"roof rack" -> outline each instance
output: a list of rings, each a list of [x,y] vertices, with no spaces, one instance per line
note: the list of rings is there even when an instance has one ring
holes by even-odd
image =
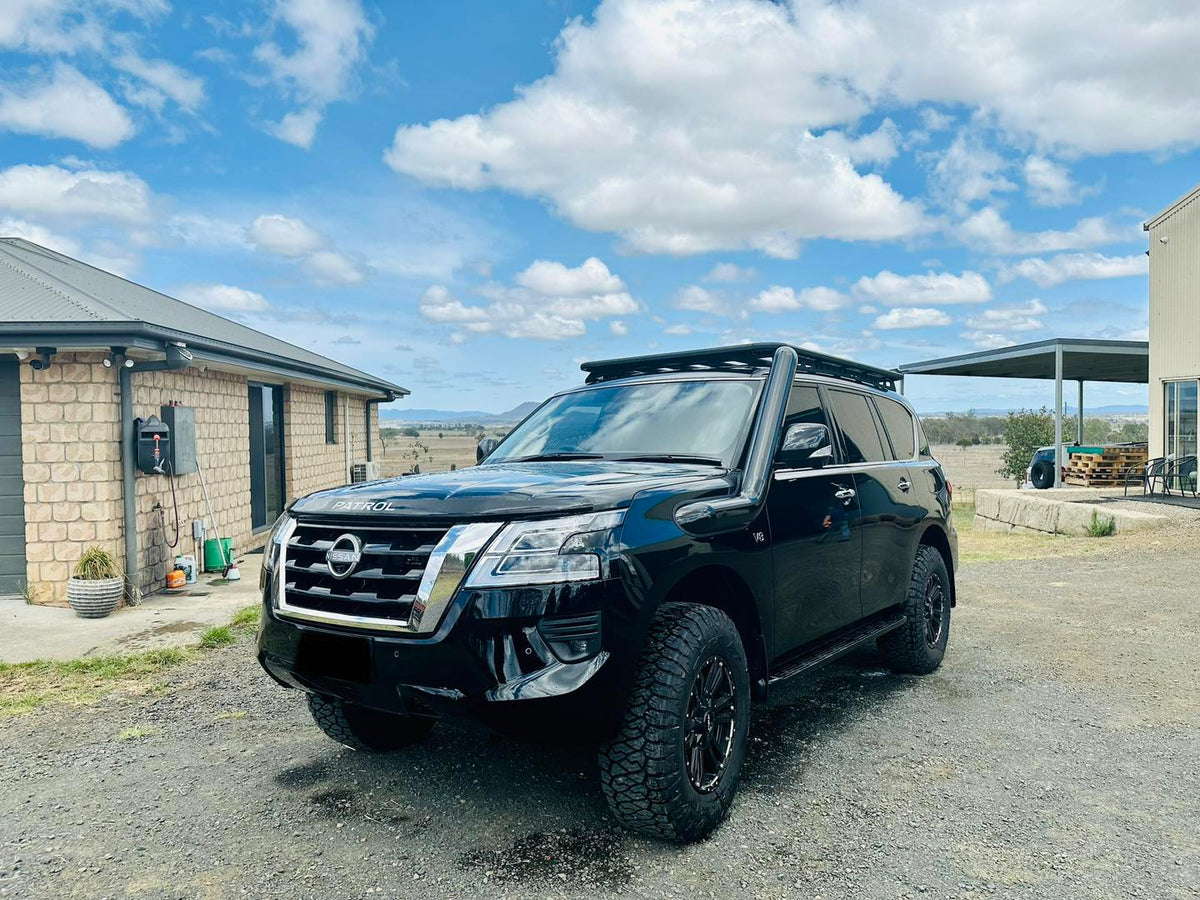
[[[759,372],[770,367],[774,351],[780,347],[791,346],[798,355],[797,373],[822,375],[855,382],[884,390],[894,390],[897,381],[902,377],[899,372],[866,365],[780,342],[766,342],[724,347],[585,362],[580,367],[587,375],[586,383],[590,384],[642,375],[683,372],[733,372],[748,373]]]

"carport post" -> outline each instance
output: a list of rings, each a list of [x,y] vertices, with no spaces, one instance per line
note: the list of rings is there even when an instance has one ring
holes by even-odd
[[[1082,446],[1084,442],[1084,381],[1081,379],[1078,383],[1078,402],[1077,425],[1077,445]]]
[[[1062,479],[1061,475],[1063,462],[1062,430],[1063,406],[1063,347],[1061,343],[1056,343],[1055,348],[1055,453],[1054,488],[1062,487]]]

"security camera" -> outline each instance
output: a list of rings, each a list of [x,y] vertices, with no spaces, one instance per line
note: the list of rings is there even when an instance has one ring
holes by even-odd
[[[48,368],[56,351],[56,348],[50,347],[39,347],[35,349],[37,354],[30,362],[31,368],[36,371],[42,371]]]

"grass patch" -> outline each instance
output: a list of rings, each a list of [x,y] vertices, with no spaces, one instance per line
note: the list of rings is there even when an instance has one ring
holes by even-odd
[[[116,736],[118,740],[123,741],[135,740],[156,735],[161,734],[161,728],[154,726],[135,726],[123,730]]]
[[[1100,518],[1097,512],[1094,511],[1091,522],[1088,527],[1088,536],[1095,538],[1107,537],[1114,534],[1116,530],[1116,525],[1115,518],[1111,517]]]
[[[162,648],[138,653],[59,661],[38,660],[25,663],[0,663],[0,719],[25,713],[47,705],[81,706],[94,703],[110,694],[143,695],[160,691],[164,674],[198,658],[205,652],[232,644],[240,637],[253,631],[259,621],[260,607],[255,605],[238,610],[229,624],[212,628],[202,634],[196,646]]]
[[[233,629],[230,625],[212,627],[201,635],[198,646],[202,649],[213,649],[233,643],[237,637]]]
[[[218,720],[234,720],[245,719],[248,714],[246,710],[235,710],[233,711],[224,711],[217,714],[215,718]]]

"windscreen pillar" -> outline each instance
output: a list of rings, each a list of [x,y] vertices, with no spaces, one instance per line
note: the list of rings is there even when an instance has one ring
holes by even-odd
[[[1059,343],[1055,345],[1055,451],[1054,488],[1062,487],[1063,447],[1063,345]]]
[[[1084,442],[1084,381],[1081,379],[1078,383],[1077,444],[1077,445],[1082,446]]]

